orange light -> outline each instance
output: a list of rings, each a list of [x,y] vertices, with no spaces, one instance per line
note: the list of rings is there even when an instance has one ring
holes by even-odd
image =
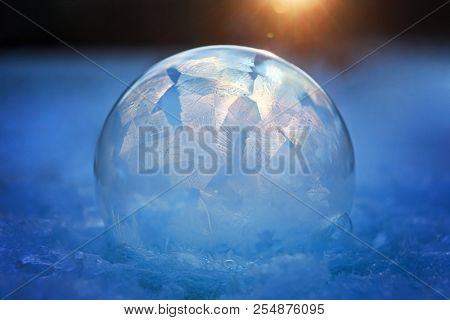
[[[271,0],[273,9],[276,12],[280,14],[287,13],[295,11],[302,9],[309,9],[315,6],[319,0]]]

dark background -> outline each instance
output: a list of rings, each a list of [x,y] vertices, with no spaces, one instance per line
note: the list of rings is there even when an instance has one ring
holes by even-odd
[[[440,0],[414,1],[402,0],[309,0],[310,6],[294,5],[290,7],[282,4],[290,0],[95,0],[77,0],[43,1],[8,0],[9,4],[67,42],[74,45],[119,46],[184,46],[188,47],[222,43],[245,44],[268,42],[265,46],[276,46],[281,44],[306,53],[325,48],[339,49],[340,44],[375,36],[390,36],[399,32],[446,1]],[[27,46],[49,46],[60,45],[57,41],[37,28],[28,21],[2,4],[0,8],[0,45],[8,47]],[[450,7],[447,6],[435,14],[432,19],[428,19],[408,32],[407,36],[442,42],[450,37]]]

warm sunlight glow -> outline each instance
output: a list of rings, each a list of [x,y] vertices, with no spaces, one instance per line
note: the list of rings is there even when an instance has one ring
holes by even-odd
[[[271,0],[274,11],[280,14],[285,13],[287,13],[301,9],[307,9],[311,8],[319,2],[321,0]]]

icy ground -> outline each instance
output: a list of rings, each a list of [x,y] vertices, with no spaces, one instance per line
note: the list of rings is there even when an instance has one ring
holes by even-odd
[[[353,140],[356,156],[356,191],[352,215],[354,233],[445,296],[450,296],[450,49],[418,49],[403,45],[386,49],[325,87],[343,115]],[[4,296],[103,230],[102,223],[95,206],[92,166],[94,146],[103,121],[117,98],[125,90],[124,85],[69,51],[46,53],[28,51],[0,53],[0,297]],[[306,252],[302,255],[285,257],[245,270],[238,270],[231,264],[210,272],[196,272],[195,258],[187,254],[177,258],[148,256],[126,247],[113,246],[105,235],[85,247],[9,297],[17,299],[74,299],[123,298],[127,299],[264,298],[293,299],[319,298],[330,299],[399,299],[444,298],[424,284],[351,238],[344,239],[325,252]],[[151,51],[113,53],[85,50],[86,54],[126,82],[131,82],[152,64],[170,53]],[[320,84],[340,70],[287,57],[313,76]],[[190,270],[180,269],[188,262],[192,266]]]

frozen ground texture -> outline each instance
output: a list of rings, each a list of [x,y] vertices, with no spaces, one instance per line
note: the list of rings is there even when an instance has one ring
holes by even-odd
[[[346,122],[353,140],[356,158],[356,187],[352,213],[353,231],[358,236],[445,295],[450,296],[450,104],[450,52],[449,48],[412,50],[407,46],[399,46],[379,53],[354,70],[334,81],[325,88],[338,106]],[[103,230],[102,220],[95,206],[92,163],[96,139],[108,111],[124,88],[122,84],[83,60],[66,52],[48,54],[24,52],[11,52],[0,55],[0,296],[5,295]],[[204,272],[196,272],[195,258],[188,254],[174,258],[170,256],[155,256],[132,249],[125,245],[117,246],[105,236],[83,248],[25,287],[13,294],[10,298],[287,298],[295,299],[316,298],[381,298],[443,298],[433,291],[351,238],[342,238],[321,254],[306,250],[295,255],[281,256],[254,267],[242,270],[230,265]],[[127,82],[133,81],[143,71],[167,53],[112,54],[87,51],[88,55]],[[321,83],[338,71],[291,59]],[[179,268],[180,263],[189,262],[191,269]]]

